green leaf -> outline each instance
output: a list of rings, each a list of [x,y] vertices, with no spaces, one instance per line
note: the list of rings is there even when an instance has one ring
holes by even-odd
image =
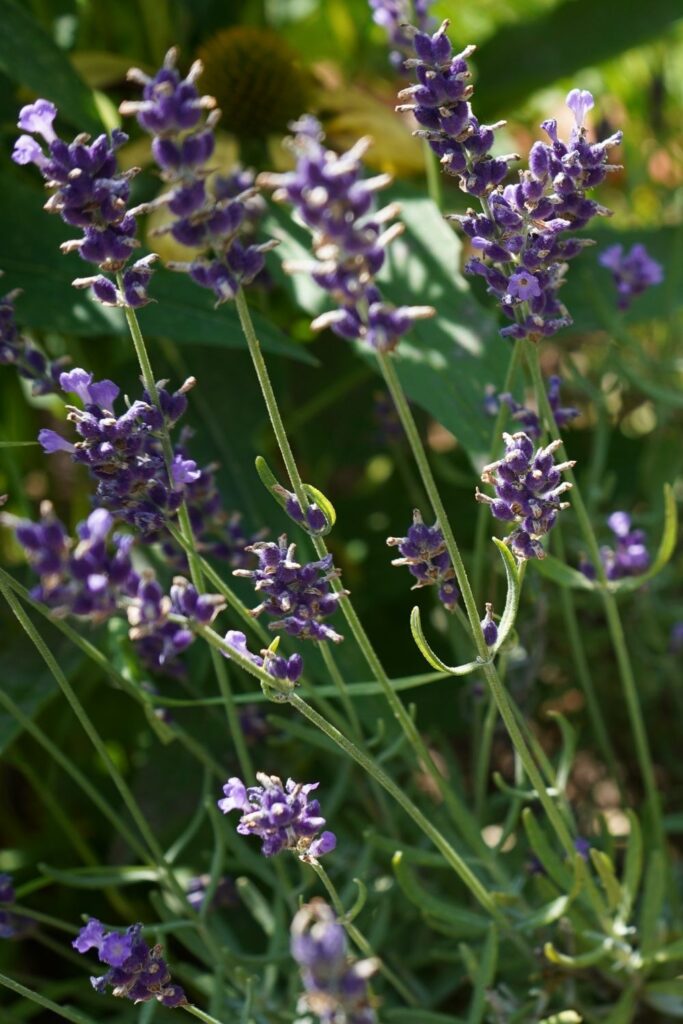
[[[646,959],[655,953],[658,939],[658,926],[663,906],[667,881],[667,866],[662,851],[655,850],[651,853],[646,872],[643,899],[640,912],[639,931],[642,954]]]
[[[564,792],[572,768],[577,741],[576,732],[572,726],[562,714],[556,711],[550,711],[547,716],[557,723],[562,736],[562,751],[559,758],[556,774],[556,787],[560,793]]]
[[[683,1018],[683,980],[654,981],[644,987],[642,997],[645,1002],[661,1014],[679,1019]]]
[[[610,1012],[603,1020],[603,1024],[631,1024],[635,1011],[637,1003],[637,994],[634,988],[628,987],[622,994],[619,999]]]
[[[471,936],[486,934],[490,922],[487,918],[448,902],[439,897],[434,896],[418,883],[415,874],[409,866],[401,851],[396,851],[392,859],[392,866],[398,883],[405,896],[425,915],[430,915],[450,926],[453,930],[452,934]]]
[[[602,961],[608,955],[612,940],[605,939],[597,948],[575,956],[570,956],[557,950],[551,941],[544,945],[544,954],[550,962],[563,967],[576,970],[596,965]]]
[[[523,822],[528,839],[533,851],[538,858],[548,875],[559,887],[565,893],[570,892],[574,883],[571,872],[552,848],[545,834],[538,823],[531,808],[526,808],[522,814]]]
[[[420,608],[416,605],[412,610],[410,618],[410,627],[413,638],[418,648],[425,659],[433,668],[453,676],[463,676],[469,674],[479,668],[483,664],[479,659],[459,666],[448,666],[434,652],[425,637],[421,622]]]
[[[28,12],[26,3],[21,5],[11,0],[0,0],[0,21],[2,28],[0,35],[0,69],[11,79],[55,103],[59,110],[80,131],[97,132],[102,130],[92,92],[83,82],[63,51],[58,48],[50,37]]]
[[[596,584],[587,578],[582,572],[567,565],[551,555],[546,555],[543,559],[532,559],[535,569],[543,576],[562,587],[567,588],[590,590],[596,590]]]
[[[613,912],[619,907],[622,901],[622,890],[615,873],[614,866],[610,858],[602,851],[591,847],[590,852],[591,861],[599,876],[604,890],[607,897],[609,909]]]
[[[493,983],[495,976],[498,953],[498,937],[496,925],[491,924],[483,948],[474,981],[474,992],[466,1024],[481,1024],[486,1007],[486,996],[487,990]]]
[[[497,640],[492,652],[497,652],[507,640],[513,630],[518,609],[521,591],[521,583],[517,564],[514,556],[507,545],[494,536],[492,539],[500,554],[503,562],[506,578],[507,586],[505,607],[499,623]]]
[[[653,960],[657,963],[663,963],[683,960],[683,937],[663,947],[654,954]]]
[[[543,906],[523,919],[522,926],[525,930],[535,930],[546,926],[553,923],[566,913],[570,906],[573,898],[569,895],[563,895]]]
[[[622,0],[566,0],[540,16],[511,24],[506,21],[497,33],[480,47],[475,56],[477,83],[473,103],[477,116],[485,119],[506,114],[530,94],[584,68],[593,66],[668,32],[681,16],[680,0],[652,0],[647,4],[628,4],[628,17]],[[523,59],[522,54],[533,55],[533,59]]]
[[[643,868],[643,844],[642,831],[637,816],[631,809],[627,811],[630,824],[629,838],[626,854],[622,887],[622,900],[619,910],[619,917],[624,922],[628,921],[637,897]]]
[[[122,886],[135,884],[143,882],[158,882],[160,876],[158,870],[154,868],[131,866],[116,868],[90,868],[68,870],[58,869],[46,864],[38,864],[39,869],[43,875],[68,887],[90,889],[101,889],[108,886]]]
[[[236,885],[241,899],[248,910],[267,936],[272,936],[275,931],[276,923],[271,907],[260,891],[249,878],[242,876],[236,879]]]
[[[60,219],[43,211],[44,193],[21,180],[18,172],[0,176],[0,216],[4,228],[0,236],[0,266],[5,272],[2,291],[17,287],[25,293],[17,304],[17,320],[23,326],[37,330],[56,331],[95,338],[104,335],[127,336],[128,330],[122,310],[104,307],[92,300],[87,291],[74,289],[70,281],[89,272],[88,267],[76,254],[64,255],[59,251],[60,243],[79,233],[62,223]],[[236,310],[230,303],[214,310],[211,294],[193,283],[187,276],[160,269],[154,274],[150,293],[156,301],[138,312],[145,335],[167,338],[182,345],[201,345],[232,349],[246,348]],[[292,344],[280,330],[255,312],[253,318],[263,349],[312,364],[316,361],[303,347]]]

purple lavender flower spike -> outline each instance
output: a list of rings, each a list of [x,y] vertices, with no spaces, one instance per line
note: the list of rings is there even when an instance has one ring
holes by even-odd
[[[81,230],[84,235],[61,245],[64,252],[76,251],[84,261],[96,264],[103,273],[94,277],[78,278],[73,282],[76,287],[89,287],[97,300],[107,305],[141,306],[150,301],[147,294],[153,256],[146,257],[126,269],[126,265],[137,245],[135,212],[129,210],[130,180],[138,171],[117,172],[116,152],[128,139],[122,131],[114,130],[109,137],[101,135],[91,142],[88,135],[81,134],[68,144],[55,133],[53,125],[58,110],[48,100],[39,99],[34,103],[21,109],[18,124],[20,129],[43,137],[47,150],[30,135],[22,135],[16,142],[12,156],[17,164],[35,163],[52,193],[44,208],[51,213],[58,213],[64,222]],[[122,293],[106,274],[123,271],[124,288]]]
[[[384,300],[374,279],[384,263],[386,247],[404,230],[401,224],[384,227],[398,212],[395,203],[375,211],[374,194],[391,183],[390,175],[382,174],[369,179],[362,176],[361,160],[370,144],[370,139],[362,138],[347,152],[339,155],[323,147],[324,132],[315,118],[306,116],[289,126],[297,135],[289,142],[298,159],[295,170],[282,174],[260,174],[257,182],[274,190],[273,199],[290,204],[313,236],[314,260],[287,261],[284,268],[290,272],[305,272],[334,299],[339,307],[317,317],[311,325],[314,330],[328,328],[346,340],[360,340],[376,351],[388,352],[394,349],[416,320],[432,316],[435,311],[430,307],[395,307]]]
[[[558,440],[534,451],[533,441],[526,433],[518,432],[513,435],[503,434],[506,450],[503,458],[485,467],[481,479],[495,488],[495,498],[476,490],[476,500],[488,504],[494,517],[517,525],[506,541],[518,559],[545,558],[541,538],[548,533],[555,523],[559,512],[569,506],[561,497],[572,485],[568,482],[562,482],[561,473],[575,464],[571,461],[555,465],[553,454],[562,443]]]
[[[334,592],[329,583],[340,575],[332,563],[332,555],[303,565],[294,560],[296,544],[288,544],[286,535],[282,535],[277,542],[259,542],[245,549],[258,556],[259,566],[254,570],[236,569],[232,574],[252,579],[257,592],[263,593],[264,601],[251,612],[256,617],[264,612],[275,621],[270,622],[270,629],[283,629],[291,635],[310,640],[340,642],[343,638],[323,621],[332,614],[347,591]]]
[[[235,630],[229,630],[225,637],[226,643],[239,655],[266,671],[275,678],[283,681],[287,681],[293,684],[297,683],[303,671],[303,660],[300,654],[296,653],[287,657],[277,654],[273,647],[261,651],[260,656],[249,651],[245,634]],[[231,657],[227,653],[225,657]]]
[[[607,524],[614,535],[616,543],[614,548],[603,546],[600,550],[601,559],[607,579],[611,581],[641,575],[648,569],[651,560],[646,544],[646,536],[644,531],[631,529],[631,517],[626,512],[616,511],[608,517]]]
[[[377,1020],[368,989],[368,980],[378,968],[379,964],[375,958],[356,962],[349,957],[345,931],[333,911],[324,900],[317,898],[301,907],[294,917],[291,927],[291,952],[300,969],[304,990],[300,1008],[316,1014],[322,1024],[331,1024],[338,1021],[347,1024],[376,1024]]]
[[[288,779],[285,785],[277,776],[271,776],[259,772],[256,777],[260,785],[248,787],[238,778],[230,778],[223,788],[224,798],[218,801],[218,807],[225,814],[238,810],[243,812],[236,830],[243,835],[258,835],[262,842],[261,852],[266,856],[272,856],[284,849],[292,849],[302,858],[320,856],[334,849],[337,841],[333,833],[325,831],[316,839],[326,823],[321,815],[318,800],[309,799],[309,794],[318,787],[319,783],[301,784]]]
[[[649,255],[644,245],[636,243],[627,254],[622,245],[617,244],[607,248],[600,254],[599,263],[611,271],[618,295],[617,305],[620,310],[627,310],[633,299],[651,287],[661,283],[664,275],[662,266]]]
[[[391,561],[394,566],[406,566],[416,581],[411,590],[433,585],[437,587],[439,599],[448,611],[454,611],[460,596],[454,581],[455,574],[452,563],[447,551],[442,531],[437,523],[430,527],[425,525],[419,510],[414,510],[412,523],[405,537],[387,537],[387,545],[398,547],[401,557]]]
[[[142,938],[142,924],[136,924],[129,927],[123,934],[115,931],[107,932],[97,919],[91,918],[71,945],[80,953],[85,953],[93,948],[97,948],[100,961],[108,965],[109,969],[104,975],[91,978],[91,983],[96,991],[103,993],[110,987],[112,996],[128,999],[136,1003],[155,1000],[168,1007],[186,1006],[187,1000],[181,987],[172,982],[168,967],[163,957],[161,947],[157,945],[150,948]]]
[[[504,124],[482,125],[472,111],[468,60],[475,47],[469,47],[454,56],[446,34],[447,20],[433,36],[420,31],[413,34],[414,57],[406,62],[406,67],[414,68],[418,83],[399,93],[400,110],[411,110],[421,127],[414,133],[425,138],[440,160],[444,171],[457,177],[462,191],[486,203],[486,210],[447,217],[459,223],[475,252],[464,268],[471,274],[481,276],[507,318],[515,322],[501,331],[502,336],[515,340],[526,338],[539,341],[572,322],[557,293],[564,280],[567,261],[577,256],[590,241],[573,237],[568,233],[584,227],[595,216],[610,213],[585,195],[602,182],[611,168],[607,163],[608,151],[621,141],[621,132],[595,145],[587,141],[584,120],[595,101],[588,91],[573,89],[566,99],[576,124],[567,143],[558,138],[556,121],[543,122],[550,143],[536,142],[529,155],[529,169],[520,172],[518,183],[505,185],[509,164],[517,155],[491,156],[496,130]]]
[[[233,299],[241,286],[250,283],[264,270],[264,254],[277,243],[251,244],[254,228],[255,212],[253,178],[241,171],[237,177],[208,179],[212,173],[210,162],[215,146],[214,130],[220,114],[212,97],[200,95],[196,83],[203,67],[197,60],[183,79],[176,67],[177,51],[173,48],[167,54],[161,69],[152,77],[137,69],[130,69],[128,79],[142,86],[142,100],[121,103],[121,114],[136,116],[138,123],[152,138],[152,152],[163,178],[172,187],[151,203],[138,207],[135,212],[146,212],[156,207],[167,206],[175,219],[160,232],[170,232],[176,241],[200,251],[191,262],[169,263],[170,269],[186,272],[200,286],[213,290],[218,305]],[[235,193],[235,181],[245,185]]]

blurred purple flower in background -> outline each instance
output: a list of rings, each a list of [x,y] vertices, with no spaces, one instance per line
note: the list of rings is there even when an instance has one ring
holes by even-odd
[[[628,253],[621,244],[616,244],[604,250],[599,257],[600,264],[611,271],[618,295],[617,304],[619,309],[626,310],[634,299],[649,288],[662,282],[664,274],[662,265],[652,258],[643,244],[634,244]]]

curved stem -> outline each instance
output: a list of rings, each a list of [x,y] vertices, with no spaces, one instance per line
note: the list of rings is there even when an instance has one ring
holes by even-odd
[[[572,503],[600,585],[599,590],[616,659],[636,750],[636,754],[647,798],[656,847],[665,849],[665,838],[659,794],[655,777],[651,753],[638,696],[637,686],[615,596],[609,590],[596,536],[573,471],[570,467],[565,474],[568,481],[572,483]],[[547,397],[541,371],[538,349],[532,342],[524,341],[525,349],[539,408],[550,436],[555,440],[562,440]]]
[[[30,989],[4,974],[0,974],[0,985],[4,986],[23,998],[34,1002],[62,1018],[76,1024],[95,1024],[94,1019],[68,1007],[61,1006],[41,994]]]

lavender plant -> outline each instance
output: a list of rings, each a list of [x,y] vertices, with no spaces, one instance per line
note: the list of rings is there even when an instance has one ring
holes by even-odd
[[[604,1021],[613,1024],[680,1017],[681,889],[660,796],[663,772],[651,755],[626,617],[644,611],[650,645],[678,654],[680,629],[668,610],[666,637],[659,639],[651,605],[669,590],[676,501],[667,489],[664,535],[658,553],[624,511],[609,515],[613,547],[598,544],[596,505],[612,500],[600,450],[586,459],[580,430],[559,433],[579,412],[561,403],[559,374],[543,377],[539,349],[572,323],[559,292],[589,243],[580,231],[608,210],[590,195],[616,167],[608,160],[622,133],[595,142],[586,118],[596,101],[580,87],[566,97],[574,122],[566,142],[552,117],[514,184],[508,180],[517,155],[499,155],[495,131],[473,113],[469,47],[454,53],[445,22],[434,32],[426,5],[370,2],[373,17],[388,33],[394,65],[417,78],[399,97],[445,174],[480,207],[450,216],[467,240],[466,273],[482,278],[503,321],[499,351],[510,354],[505,384],[491,384],[486,408],[495,418],[490,457],[443,459],[432,451],[433,430],[407,396],[427,335],[443,311],[403,289],[398,302],[394,274],[411,254],[398,202],[378,203],[391,175],[366,173],[367,138],[339,152],[309,112],[293,123],[287,163],[258,174],[222,166],[217,102],[200,92],[201,62],[183,74],[174,48],[156,73],[133,69],[121,113],[136,117],[162,185],[117,166],[127,140],[121,131],[66,143],[55,131],[56,105],[43,98],[21,108],[14,163],[37,165],[50,193],[47,209],[84,234],[64,246],[100,270],[73,283],[126,320],[143,382],[131,402],[112,380],[53,357],[17,325],[12,291],[0,303],[0,362],[17,367],[45,417],[66,414],[67,428],[41,427],[36,454],[80,486],[76,516],[54,473],[54,505],[43,499],[38,522],[28,509],[44,483],[9,476],[8,550],[39,582],[30,590],[0,569],[0,593],[59,696],[0,688],[0,708],[27,736],[10,741],[12,763],[65,837],[49,864],[32,847],[1,856],[0,938],[16,940],[17,959],[0,985],[58,1019],[149,1022],[158,1006],[213,1024],[320,1020],[324,1024]],[[450,665],[432,648],[419,605],[400,619],[406,580],[395,574],[384,590],[349,519],[347,495],[358,489],[364,533],[383,535],[410,498],[362,477],[328,477],[341,509],[304,477],[322,472],[312,453],[334,436],[286,429],[301,403],[279,405],[284,375],[271,378],[255,326],[269,320],[302,326],[261,233],[274,230],[260,186],[291,211],[299,252],[281,265],[319,290],[312,327],[351,344],[319,347],[321,361],[350,360],[355,349],[382,378],[392,406],[381,403],[393,458],[411,451],[425,499],[403,537],[389,537],[419,591],[435,588],[427,628],[454,650]],[[156,376],[144,332],[154,255],[133,259],[143,218],[162,207],[168,220],[162,229],[192,253],[167,265],[228,306],[225,324],[240,325],[281,461],[255,460],[272,533],[245,529],[259,503],[228,515],[216,465],[201,465],[179,420],[213,411],[193,375],[177,389]],[[600,258],[615,276],[620,308],[662,276],[659,266],[638,245],[627,258],[618,244]],[[582,426],[603,413],[589,367],[557,348],[544,369],[562,364],[581,395]],[[107,971],[90,982],[103,999],[91,1005],[83,979],[50,985],[75,958],[94,950]],[[572,675],[550,729],[542,714],[546,687],[560,674]],[[639,771],[628,771],[624,737],[602,713],[608,699],[621,723],[624,702]],[[570,696],[585,699],[593,735],[578,753]],[[21,969],[22,943],[40,945],[49,979]],[[596,682],[588,654],[610,639],[610,679]],[[411,636],[433,672],[394,675],[412,655]],[[535,410],[517,401],[523,369],[534,390]],[[228,395],[233,368],[220,355],[215,376]],[[92,836],[83,802],[102,819],[101,845]],[[586,640],[600,601],[608,630]],[[585,780],[602,786],[602,818]],[[83,658],[72,671],[62,641]],[[464,369],[454,387],[472,387]],[[431,704],[414,695],[429,684]],[[240,459],[246,437],[232,436]],[[473,488],[477,474],[492,494]]]

